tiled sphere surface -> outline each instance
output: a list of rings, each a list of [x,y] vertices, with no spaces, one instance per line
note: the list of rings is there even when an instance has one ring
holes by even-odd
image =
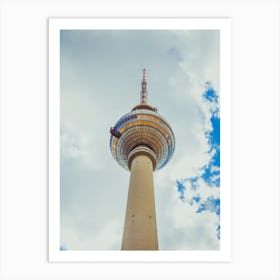
[[[122,136],[118,137],[111,135],[110,142],[111,153],[118,163],[124,168],[128,170],[128,155],[133,149],[139,146],[146,146],[154,152],[156,156],[156,169],[161,169],[167,163],[174,153],[175,145],[175,139],[173,131],[169,125],[155,110],[151,109],[141,108],[141,106],[136,106],[132,111],[120,118],[114,127]],[[142,106],[148,108],[150,106]]]

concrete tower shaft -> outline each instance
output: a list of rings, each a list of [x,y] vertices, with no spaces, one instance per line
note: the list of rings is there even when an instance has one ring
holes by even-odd
[[[128,195],[124,229],[121,250],[158,250],[158,240],[156,222],[156,216],[154,195],[153,176],[153,164],[151,158],[148,156],[139,154],[132,160],[131,171]]]

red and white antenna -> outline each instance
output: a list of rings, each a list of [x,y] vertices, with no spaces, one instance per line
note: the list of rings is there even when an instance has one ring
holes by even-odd
[[[147,86],[146,79],[146,69],[143,69],[143,76],[142,85],[141,98],[140,100],[141,104],[147,104],[147,99],[146,84]]]

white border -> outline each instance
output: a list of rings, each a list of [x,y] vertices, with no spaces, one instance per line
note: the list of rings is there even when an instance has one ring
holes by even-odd
[[[105,262],[111,261],[118,262],[153,262],[229,262],[231,259],[231,194],[230,190],[231,180],[231,34],[231,20],[227,18],[190,19],[186,18],[115,18],[111,19],[107,18],[81,19],[52,19],[49,19],[49,261]],[[185,30],[189,29],[196,30],[202,29],[207,30],[215,29],[220,31],[220,59],[221,63],[220,68],[221,116],[221,215],[220,217],[221,229],[220,251],[66,251],[60,251],[60,222],[59,218],[60,202],[60,166],[59,162],[60,148],[59,144],[60,134],[60,102],[59,98],[60,94],[60,29],[78,30],[76,29],[107,29],[111,30],[116,29],[175,29]],[[224,184],[228,188],[223,188]]]

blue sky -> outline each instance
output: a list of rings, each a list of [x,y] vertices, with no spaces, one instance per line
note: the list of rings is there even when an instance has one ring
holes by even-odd
[[[205,163],[200,170],[203,172],[199,175],[194,177],[188,177],[182,180],[176,180],[177,189],[180,194],[179,199],[183,202],[187,201],[192,206],[197,209],[195,213],[202,213],[205,211],[209,211],[215,213],[220,218],[220,199],[218,190],[220,187],[220,128],[219,105],[219,99],[217,93],[210,82],[208,80],[205,84],[205,90],[203,94],[203,98],[212,105],[209,109],[211,113],[210,117],[211,129],[205,132],[205,136],[208,140],[209,148],[207,153],[211,155],[208,162]],[[201,179],[207,188],[216,188],[215,194],[207,196],[202,199],[200,193],[200,183]],[[218,222],[216,230],[217,230],[217,238],[220,239],[220,222]],[[188,192],[188,199],[185,198],[185,193]],[[188,183],[188,188],[184,185]]]
[[[174,156],[164,168],[154,173],[154,179],[159,245],[161,250],[219,250],[219,192],[220,188],[219,175],[220,158],[219,144],[219,31],[190,30],[180,31],[173,30],[103,31],[72,31],[61,31],[61,247],[70,250],[120,250],[129,179],[129,173],[121,168],[114,160],[110,153],[109,144],[109,128],[122,116],[139,103],[141,86],[142,69],[147,68],[147,81],[148,103],[158,108],[158,112],[170,123],[175,134],[176,146]]]

